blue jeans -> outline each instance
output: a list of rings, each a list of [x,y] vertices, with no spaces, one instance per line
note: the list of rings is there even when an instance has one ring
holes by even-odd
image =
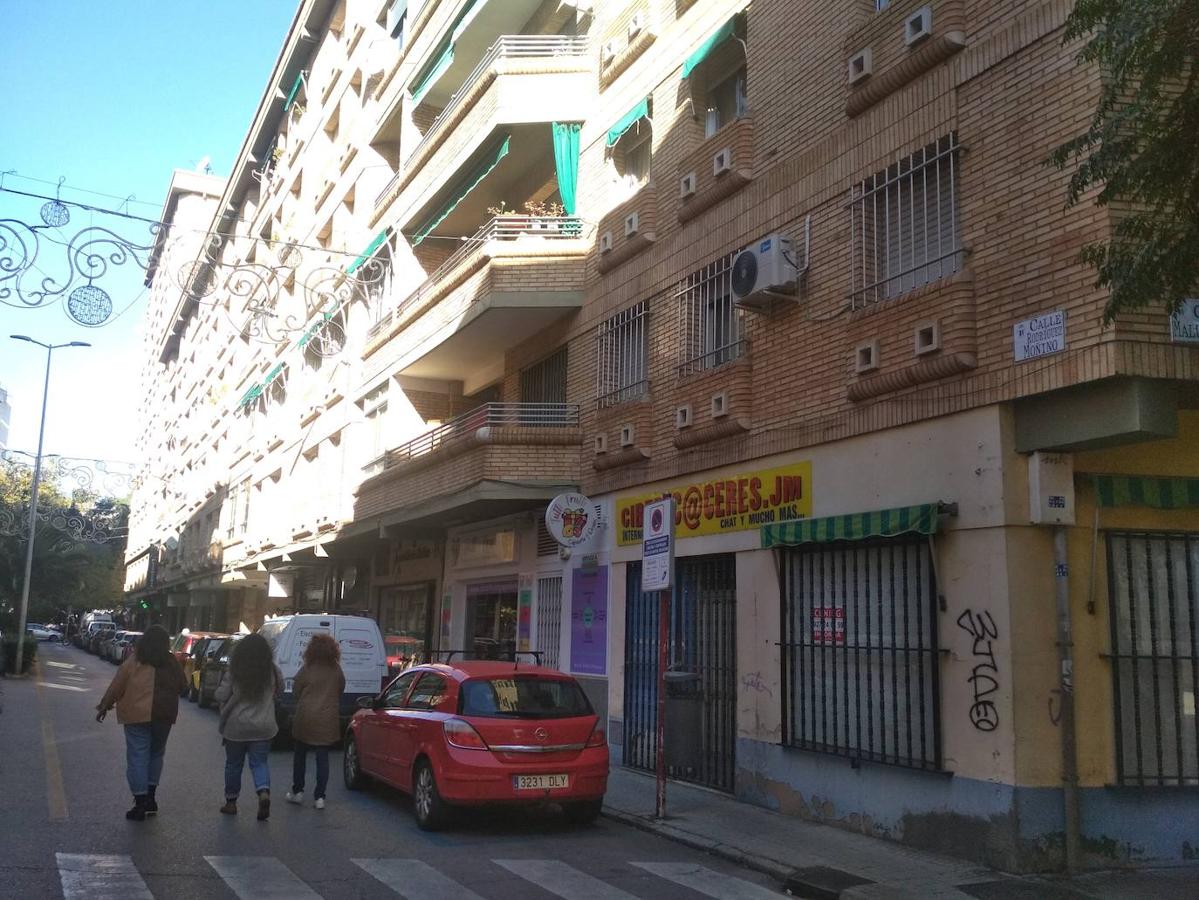
[[[314,798],[319,799],[325,797],[329,776],[329,746],[321,746],[309,745],[299,741],[294,741],[294,751],[292,789],[294,793],[303,792],[305,783],[307,753],[310,749],[315,754],[316,774],[316,781],[314,793]]]
[[[157,786],[161,776],[166,743],[172,726],[169,722],[153,721],[147,723],[129,724],[125,725],[127,768],[127,779],[131,792],[135,795],[145,795],[151,786]]]
[[[243,768],[247,755],[249,758],[249,765],[256,791],[270,790],[269,752],[271,741],[267,740],[242,742],[225,740],[226,761],[225,770],[225,795],[227,799],[236,799],[240,792]]]

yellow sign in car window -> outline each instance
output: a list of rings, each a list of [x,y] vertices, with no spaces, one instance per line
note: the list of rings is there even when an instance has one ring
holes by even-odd
[[[512,680],[495,680],[491,682],[496,696],[499,712],[514,712],[518,710],[519,703],[516,683]]]

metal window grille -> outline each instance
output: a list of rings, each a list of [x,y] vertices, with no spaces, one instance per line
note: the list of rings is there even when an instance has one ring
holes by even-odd
[[[537,609],[537,648],[541,653],[540,664],[553,669],[560,669],[559,657],[562,609],[562,576],[538,578]]]
[[[539,515],[536,522],[537,536],[536,553],[538,557],[557,556],[559,551],[559,545],[556,540],[546,527],[543,515]]]
[[[678,294],[679,302],[680,363],[678,367],[679,375],[686,375],[724,365],[742,356],[745,348],[742,311],[735,306],[731,286],[732,264],[740,250],[736,250],[703,267],[690,275],[680,284]]]
[[[1117,780],[1122,785],[1199,785],[1199,720],[1196,716],[1195,701],[1199,672],[1199,533],[1111,533],[1107,537]]]
[[[958,271],[962,265],[962,250],[959,229],[958,198],[959,145],[954,131],[853,186],[850,199],[852,259],[851,303],[856,308],[895,297]]]
[[[610,407],[630,400],[643,398],[648,392],[647,364],[648,346],[648,319],[646,302],[642,301],[600,324],[597,333],[597,403],[600,408]]]
[[[921,538],[903,538],[784,551],[782,599],[783,741],[790,746],[871,761],[936,771],[942,767],[939,703],[936,588],[929,543]]]
[[[561,404],[566,403],[567,346],[563,346],[550,356],[538,363],[521,371],[520,379],[521,403],[550,403]]]
[[[247,531],[249,523],[250,511],[251,489],[250,480],[246,479],[241,483],[240,496],[240,512],[238,526],[238,533],[243,534]]]

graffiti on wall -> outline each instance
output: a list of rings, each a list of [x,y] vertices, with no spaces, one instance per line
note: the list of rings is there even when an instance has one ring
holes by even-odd
[[[957,618],[957,625],[973,637],[971,653],[973,664],[967,681],[972,691],[972,703],[969,714],[971,722],[976,729],[987,732],[995,731],[999,723],[997,708],[992,698],[999,690],[998,669],[992,644],[998,637],[998,629],[990,613],[986,611],[978,613],[968,609]]]

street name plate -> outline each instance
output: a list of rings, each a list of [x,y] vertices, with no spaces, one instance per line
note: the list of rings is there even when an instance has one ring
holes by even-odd
[[[1013,326],[1014,361],[1019,362],[1061,352],[1066,348],[1065,314],[1062,309],[1053,312],[1023,320]]]
[[[643,543],[642,590],[646,592],[670,590],[673,584],[674,558],[674,497],[667,498],[646,504],[644,512]]]
[[[1175,343],[1192,343],[1199,344],[1199,298],[1188,298],[1183,300],[1177,312],[1171,316],[1170,325],[1171,340]]]

